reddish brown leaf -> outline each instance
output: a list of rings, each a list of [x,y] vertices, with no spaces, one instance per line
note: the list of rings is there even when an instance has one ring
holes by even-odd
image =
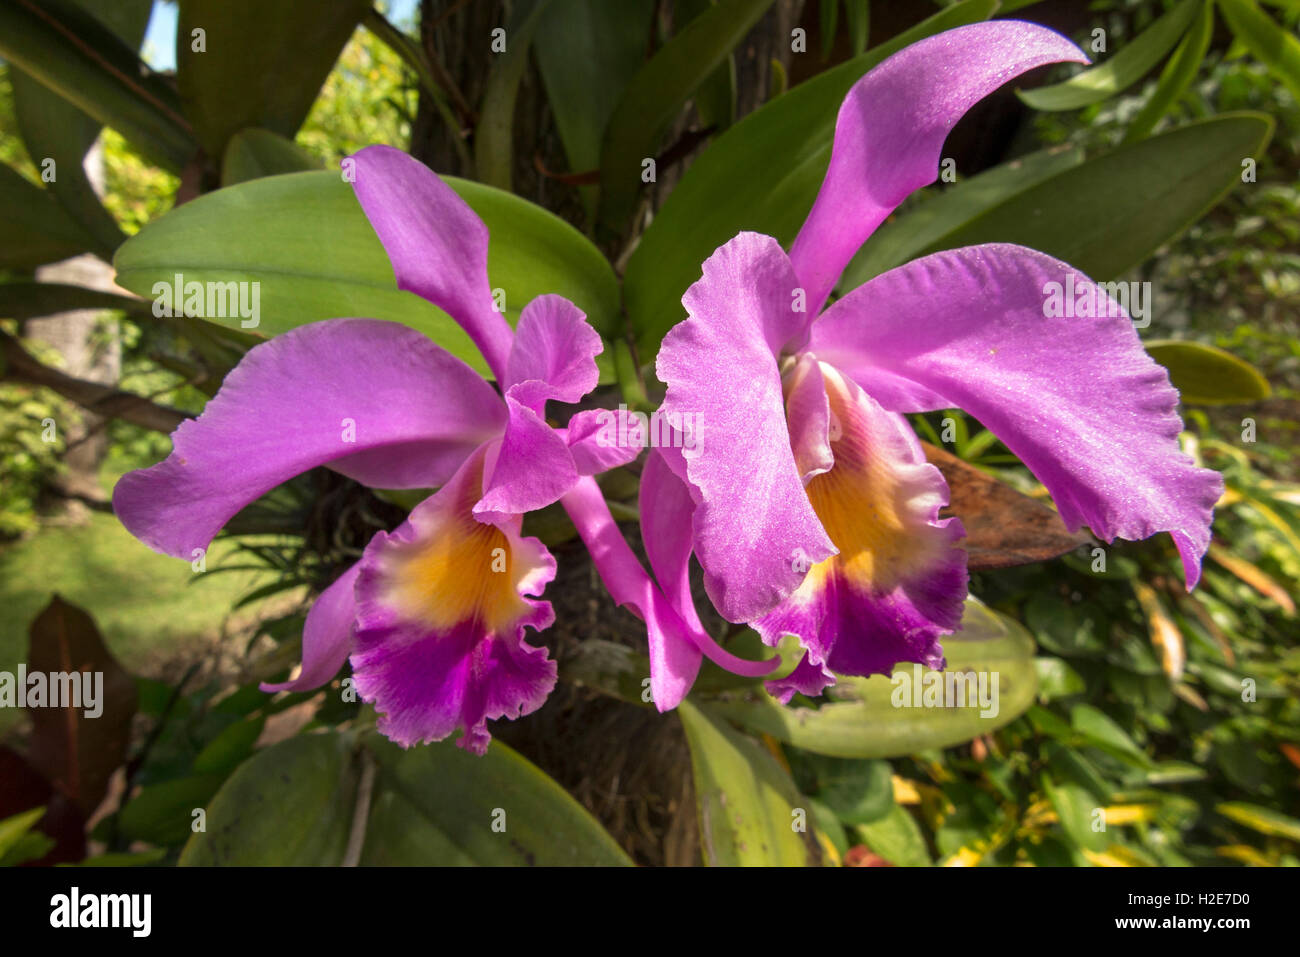
[[[1092,540],[1086,533],[1068,531],[1056,511],[968,464],[945,450],[922,442],[927,459],[943,473],[951,492],[950,506],[942,512],[942,516],[957,515],[965,527],[966,537],[962,542],[968,553],[969,568],[974,571],[1008,567],[1050,560]]]
[[[31,625],[27,673],[43,672],[49,685],[51,674],[80,672],[81,687],[97,688],[95,709],[88,708],[84,693],[80,708],[66,700],[55,702],[48,698],[45,707],[27,707],[33,726],[28,759],[50,781],[56,791],[76,804],[84,816],[92,813],[102,799],[113,771],[125,761],[131,722],[137,707],[136,683],[106,649],[91,616],[56,595]],[[100,710],[95,717],[87,717],[87,711]],[[102,685],[94,678],[102,674]]]

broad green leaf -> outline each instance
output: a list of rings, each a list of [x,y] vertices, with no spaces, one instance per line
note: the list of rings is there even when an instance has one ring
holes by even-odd
[[[1063,659],[1052,657],[1039,657],[1035,661],[1039,685],[1039,696],[1041,700],[1048,701],[1083,693],[1086,689],[1086,682],[1080,674]]]
[[[1182,402],[1197,404],[1225,404],[1258,401],[1272,394],[1267,379],[1250,364],[1224,350],[1197,342],[1174,340],[1154,340],[1143,343],[1153,359],[1168,370],[1172,384],[1179,390]]]
[[[709,705],[710,709],[747,727],[815,753],[841,757],[872,758],[908,755],[924,749],[953,746],[1005,725],[1030,707],[1038,690],[1033,640],[1021,626],[971,599],[967,602],[961,630],[942,642],[948,665],[946,672],[928,672],[920,666],[901,665],[890,679],[880,675],[870,678],[840,677],[819,708],[783,707],[763,691],[750,691]],[[925,689],[944,685],[946,700],[967,706],[942,707],[926,706]],[[990,705],[986,710],[980,707],[976,675],[985,672]],[[959,678],[962,672],[974,672],[970,680]],[[946,697],[947,685],[953,685],[952,699]],[[993,696],[993,674],[999,683]],[[981,717],[981,711],[997,712]]]
[[[697,814],[704,861],[708,865],[806,866],[810,857],[803,834],[796,830],[797,812],[802,809],[807,820],[807,802],[802,799],[789,775],[769,753],[714,714],[685,701],[677,708],[690,748],[695,787]]]
[[[180,866],[303,866],[338,865],[342,861],[350,833],[358,783],[356,764],[348,737],[334,734],[302,734],[263,750],[240,766],[206,806],[206,830],[193,834],[180,855]]]
[[[1046,149],[1005,163],[960,182],[885,223],[871,236],[846,268],[839,285],[842,290],[849,290],[876,276],[910,260],[924,250],[943,243],[947,234],[961,227],[985,211],[1024,190],[1081,163],[1084,157],[1080,147],[1063,146]]]
[[[882,760],[875,761],[823,759],[834,761],[834,765],[821,776],[818,796],[845,824],[866,824],[885,816],[894,806],[891,764]]]
[[[1149,768],[1152,763],[1150,759],[1126,733],[1112,719],[1096,708],[1085,704],[1076,704],[1071,711],[1071,727],[1089,744],[1130,763]]]
[[[1239,41],[1289,88],[1295,98],[1300,101],[1300,39],[1280,27],[1251,0],[1219,0],[1218,6]]]
[[[229,772],[251,755],[265,724],[265,715],[235,722],[220,733],[200,751],[194,760],[193,771],[198,774]]]
[[[13,90],[14,110],[21,136],[28,153],[39,165],[53,160],[56,176],[48,187],[67,212],[94,238],[96,251],[106,258],[125,238],[113,216],[105,209],[83,166],[85,157],[101,131],[101,125],[55,92],[19,69],[10,74]],[[110,29],[133,51],[139,48],[152,7],[152,0],[79,0],[79,5]]]
[[[221,185],[228,186],[265,176],[319,169],[321,165],[316,158],[292,141],[268,130],[254,127],[239,131],[229,139],[221,164]]]
[[[924,835],[913,817],[904,807],[895,804],[886,816],[866,824],[857,825],[854,829],[859,839],[873,852],[892,864],[899,866],[930,866],[932,862]]]
[[[1108,59],[1077,74],[1065,82],[1033,90],[1017,91],[1021,100],[1035,109],[1050,111],[1071,110],[1107,99],[1136,82],[1156,65],[1178,41],[1196,16],[1205,0],[1184,0],[1181,4],[1162,16]]]
[[[114,128],[143,153],[173,172],[179,172],[195,152],[195,143],[188,122],[181,112],[179,99],[167,81],[152,73],[111,29],[71,0],[41,0],[39,7],[33,3],[0,3],[0,58],[23,71],[101,124]]]
[[[836,116],[844,96],[861,76],[892,53],[924,37],[989,17],[997,7],[996,0],[965,0],[934,15],[885,44],[797,86],[735,124],[697,157],[655,216],[629,260],[624,283],[625,304],[642,363],[651,361],[665,332],[685,316],[680,297],[699,276],[702,262],[742,229],[770,234],[786,245],[792,242],[814,201],[829,162]]]
[[[724,130],[735,121],[735,69],[734,54],[729,54],[698,87],[692,98],[700,124],[705,128],[713,127],[718,131]],[[682,24],[705,11],[718,0],[676,0],[674,8],[674,23]]]
[[[627,865],[633,863],[600,824],[549,776],[499,741],[493,741],[484,757],[474,756],[449,741],[405,750],[374,734],[366,742],[380,766],[375,785],[383,796],[373,805],[362,858],[364,863],[441,865],[450,864],[568,866],[583,865]]]
[[[633,210],[642,184],[643,160],[657,157],[663,136],[684,103],[733,50],[774,0],[719,0],[710,9],[690,21],[683,30],[666,43],[632,79],[612,113],[602,141],[601,164],[600,220],[617,231]]]
[[[314,0],[181,0],[176,40],[177,88],[199,142],[211,157],[223,156],[228,139],[245,127],[263,127],[291,139],[307,115],[333,65],[370,4],[367,0],[335,0],[325,5]]]
[[[17,281],[0,284],[0,318],[21,320],[80,309],[112,309],[135,313],[150,313],[151,304],[147,301],[69,284]]]
[[[1216,805],[1216,812],[1261,834],[1273,837],[1280,837],[1300,843],[1300,821],[1294,818],[1272,809],[1243,802],[1227,802]]]
[[[337,173],[322,171],[263,178],[206,194],[172,211],[144,228],[120,248],[114,260],[119,285],[152,299],[155,282],[173,283],[178,272],[185,282],[260,282],[260,333],[273,335],[308,322],[337,317],[361,316],[402,322],[423,332],[480,371],[487,367],[465,333],[446,315],[416,295],[398,290],[390,262],[349,187]],[[538,294],[559,293],[574,301],[598,330],[610,332],[617,318],[617,282],[607,261],[580,233],[551,213],[520,198],[483,185],[447,177],[446,181],[474,208],[490,229],[489,274],[492,285],[506,290],[506,314],[513,324],[523,306]],[[208,317],[222,324],[239,328],[239,317]]]
[[[1166,64],[1150,98],[1140,111],[1129,121],[1124,138],[1125,143],[1147,136],[1158,122],[1182,96],[1195,78],[1205,57],[1213,34],[1214,20],[1214,3],[1204,2],[1195,22],[1182,39],[1174,54]]]
[[[584,172],[599,168],[601,145],[608,120],[623,92],[643,62],[656,6],[655,0],[622,0],[617,5],[604,0],[552,0],[537,29],[533,45],[539,70],[571,172]],[[582,191],[591,215],[594,211],[594,187],[586,187]]]
[[[497,55],[486,84],[479,110],[479,121],[475,130],[475,178],[484,183],[508,191],[512,189],[512,168],[515,161],[513,146],[513,122],[516,98],[520,81],[529,63],[529,53],[536,29],[551,0],[525,0],[514,8],[508,33],[509,41],[505,52]]]
[[[1053,255],[1098,281],[1110,280],[1140,263],[1158,247],[1179,235],[1239,183],[1243,159],[1258,154],[1271,136],[1274,123],[1268,115],[1244,112],[1223,114],[1139,142],[1128,144],[1060,173],[1013,196],[948,235],[925,252],[989,242],[1017,243]]]
[[[6,165],[0,164],[0,206],[5,212],[0,224],[0,268],[24,271],[87,251],[95,241],[65,210],[50,192],[35,185]]]
[[[193,834],[194,810],[205,806],[222,786],[224,775],[219,773],[205,773],[147,785],[125,805],[117,821],[118,833],[129,840],[146,842],[163,846],[182,845]]]

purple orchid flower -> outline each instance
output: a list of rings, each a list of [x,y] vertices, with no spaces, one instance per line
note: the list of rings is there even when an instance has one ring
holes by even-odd
[[[653,453],[642,480],[642,524],[660,581],[676,581],[693,551],[701,563],[709,596],[727,620],[750,623],[770,646],[789,633],[805,650],[793,673],[767,687],[786,704],[795,692],[818,695],[841,675],[887,674],[900,661],[943,667],[940,637],[959,627],[968,581],[961,523],[937,517],[949,491],[901,414],[962,407],[998,436],[1048,488],[1067,527],[1089,526],[1104,541],[1170,532],[1182,559],[1188,589],[1195,587],[1222,483],[1218,473],[1196,467],[1179,448],[1178,396],[1165,371],[1146,354],[1127,315],[1101,293],[1106,309],[1068,320],[1044,307],[1049,288],[1099,289],[1066,263],[1009,243],[975,246],[929,255],[879,276],[820,311],[842,270],[869,235],[912,191],[935,180],[944,138],[969,107],[1010,79],[1047,62],[1087,60],[1065,37],[1033,24],[1003,20],[959,28],[912,45],[883,62],[854,85],[839,111],[831,161],[819,194],[788,255],[772,237],[743,232],[713,253],[683,300],[689,316],[664,338],[656,370],[669,389],[661,410],[670,420],[705,422],[707,438],[691,456],[666,447]]]
[[[487,720],[518,717],[538,709],[556,682],[556,662],[523,638],[526,627],[541,631],[555,619],[550,603],[536,599],[555,575],[555,560],[537,539],[520,537],[522,515],[567,497],[585,538],[607,541],[612,521],[592,475],[635,458],[640,449],[600,446],[593,412],[577,413],[566,430],[546,422],[546,402],[576,403],[596,386],[602,341],[576,306],[558,295],[540,296],[525,307],[515,332],[495,309],[487,273],[488,230],[478,216],[432,170],[396,149],[374,145],[355,155],[355,193],[392,262],[399,287],[420,295],[452,316],[480,348],[502,391],[418,332],[398,323],[366,318],[340,318],[304,325],[250,349],[197,419],[183,423],[173,435],[173,451],[161,464],[123,476],[114,492],[114,510],[129,531],[156,551],[188,559],[198,556],[236,511],[293,476],[320,464],[372,487],[437,489],[393,532],[374,535],[361,559],[320,595],[305,620],[301,673],[264,691],[304,691],[329,682],[350,655],[358,692],[380,712],[379,730],[403,746],[442,739],[462,728],[459,746],[482,755],[490,742]],[[625,600],[643,605],[682,643],[692,641],[625,545],[606,547],[608,575]]]

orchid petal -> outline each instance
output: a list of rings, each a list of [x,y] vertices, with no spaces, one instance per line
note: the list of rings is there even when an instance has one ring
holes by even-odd
[[[250,349],[197,419],[183,423],[173,434],[173,451],[160,465],[126,474],[116,485],[113,508],[127,529],[152,549],[178,557],[193,558],[238,510],[279,484],[320,464],[380,488],[440,486],[475,448],[502,430],[505,415],[498,395],[476,372],[416,331],[397,323],[368,319],[338,319],[301,326]]]
[[[586,321],[585,316],[575,305],[560,295],[544,295],[536,298],[523,309],[506,370],[505,386],[519,401],[540,415],[545,415],[545,401],[553,400],[575,404],[597,386],[599,374],[594,357],[602,352],[604,347],[599,335]]]
[[[261,690],[268,693],[283,691],[300,692],[316,688],[331,680],[338,672],[351,652],[356,611],[355,587],[360,571],[360,563],[355,563],[317,597],[306,617],[302,639],[302,669],[295,679],[280,683],[261,683]]]
[[[1088,62],[1085,54],[1066,38],[1044,27],[1021,21],[994,21],[963,26],[922,40],[894,54],[865,75],[848,93],[839,111],[830,164],[816,200],[790,251],[795,270],[808,290],[809,307],[816,315],[849,260],[876,228],[911,192],[936,180],[944,141],[955,124],[974,104],[1011,79],[1035,67],[1054,62]]]
[[[378,236],[394,268],[398,288],[415,293],[447,313],[464,328],[499,381],[504,376],[513,335],[503,315],[496,310],[487,271],[489,232],[482,220],[440,177],[417,159],[393,147],[376,145],[364,148],[351,157],[354,190],[366,216]]]
[[[809,480],[807,495],[839,552],[811,569],[799,589],[779,607],[752,624],[767,644],[775,646],[786,633],[797,636],[807,651],[806,662],[785,680],[770,683],[776,693],[787,700],[794,691],[818,693],[828,671],[854,675],[886,674],[900,661],[916,661],[936,668],[943,665],[938,638],[959,626],[966,589],[966,555],[956,544],[964,533],[959,520],[937,517],[949,496],[942,474],[917,451],[905,422],[887,412],[845,376],[824,365],[823,379],[832,416],[842,426],[831,440],[835,466]]]
[[[697,422],[697,448],[684,458],[688,479],[700,494],[694,521],[695,551],[704,570],[707,593],[724,617],[733,621],[749,621],[771,610],[796,588],[804,576],[799,564],[821,561],[834,551],[806,496],[790,444],[776,354],[785,344],[802,338],[806,318],[795,311],[797,283],[787,257],[773,238],[744,232],[720,248],[703,264],[703,276],[682,298],[690,317],[667,333],[658,356],[656,373],[669,385],[661,411]]]
[[[614,410],[581,410],[572,416],[567,427],[566,439],[579,475],[593,475],[633,462],[639,455],[643,447],[629,427],[636,422],[629,422],[630,414],[626,409]]]
[[[548,424],[535,412],[515,399],[515,385],[507,395],[508,421],[495,461],[488,464],[490,477],[483,498],[473,506],[473,514],[482,522],[539,509],[556,502],[580,477],[564,436]]]
[[[932,254],[879,276],[834,304],[814,326],[811,347],[819,358],[845,371],[887,409],[908,413],[960,406],[998,436],[1048,488],[1065,524],[1073,531],[1086,524],[1101,539],[1142,539],[1162,531],[1171,531],[1183,562],[1187,588],[1194,587],[1209,539],[1213,508],[1224,487],[1219,473],[1197,467],[1179,448],[1178,396],[1165,371],[1146,354],[1129,318],[1102,289],[1064,263],[1036,251],[1009,244],[990,244]],[[1109,316],[1047,317],[1050,283],[1079,291],[1078,303],[1096,303],[1085,311]]]
[[[543,631],[555,618],[549,603],[524,597],[540,594],[555,575],[555,561],[537,539],[519,537],[519,518],[497,524],[479,523],[469,511],[481,492],[485,449],[475,453],[449,483],[414,509],[406,522],[393,532],[376,534],[362,558],[356,592],[358,608],[355,647],[351,659],[358,692],[380,712],[379,731],[405,747],[448,737],[457,728],[465,732],[456,744],[474,753],[484,754],[490,741],[486,721],[520,716],[539,709],[556,682],[556,666],[545,650],[524,641],[525,627]]]
[[[816,475],[825,473],[833,467],[834,457],[831,442],[839,423],[833,422],[820,365],[813,355],[803,354],[785,378],[786,411],[790,442],[801,481],[805,486]]]

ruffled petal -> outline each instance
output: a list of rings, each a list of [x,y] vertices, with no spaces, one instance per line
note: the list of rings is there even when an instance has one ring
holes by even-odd
[[[260,690],[270,693],[282,691],[301,692],[316,688],[331,680],[341,668],[352,650],[353,632],[357,609],[355,595],[355,587],[360,571],[360,562],[353,565],[319,595],[307,615],[302,640],[302,669],[295,679],[280,683],[261,683]]]
[[[487,269],[489,232],[482,220],[438,175],[410,155],[386,145],[365,147],[348,159],[354,164],[353,189],[370,223],[384,247],[393,266],[398,288],[416,293],[445,312],[464,328],[499,381],[504,377],[513,334],[503,315],[495,310]]]
[[[505,382],[507,389],[524,405],[544,416],[546,400],[555,400],[566,403],[576,403],[596,387],[600,376],[594,358],[603,351],[603,344],[598,333],[586,322],[585,315],[571,302],[559,295],[543,295],[530,302],[522,312],[509,358]]]
[[[580,478],[564,435],[545,422],[536,412],[517,401],[514,394],[515,386],[506,396],[509,419],[498,453],[488,459],[489,479],[482,499],[473,506],[473,514],[481,521],[493,521],[539,509],[556,502]]]
[[[639,455],[643,446],[637,439],[636,424],[625,407],[618,410],[582,410],[572,416],[566,429],[566,440],[579,475],[593,475],[633,462]]]
[[[944,141],[954,125],[974,104],[1011,79],[1035,67],[1054,62],[1087,62],[1086,56],[1066,38],[1044,27],[1021,21],[991,21],[957,28],[912,44],[879,64],[853,86],[839,110],[830,165],[817,199],[790,252],[795,271],[808,289],[809,308],[818,312],[847,263],[880,223],[913,191],[936,180]]]
[[[805,316],[795,311],[797,284],[785,254],[773,238],[744,232],[719,249],[703,265],[703,276],[682,298],[690,317],[667,333],[657,359],[657,374],[669,387],[661,409],[669,415],[687,416],[697,424],[697,449],[683,456],[689,481],[699,492],[694,522],[694,548],[705,573],[706,588],[717,609],[731,621],[749,621],[771,610],[796,588],[804,576],[799,564],[823,560],[834,550],[809,503],[789,441],[777,355],[785,344],[802,339]]]
[[[839,423],[832,418],[824,381],[819,364],[813,355],[802,354],[792,369],[786,374],[784,384],[787,423],[797,470],[804,485],[814,476],[828,471],[835,463],[831,443],[833,438],[838,438]]]
[[[522,716],[539,708],[556,682],[556,667],[545,650],[524,641],[525,627],[543,630],[555,619],[549,603],[524,597],[540,594],[555,575],[555,561],[538,540],[519,537],[519,519],[492,525],[475,520],[470,509],[480,494],[486,449],[478,451],[446,486],[413,510],[407,521],[392,533],[378,533],[364,552],[357,587],[358,617],[352,665],[359,693],[380,712],[378,730],[404,747],[443,739],[459,728],[464,732],[457,745],[481,755],[490,743],[487,721]]]
[[[239,509],[286,480],[322,464],[378,488],[431,487],[443,484],[477,446],[502,430],[506,416],[500,397],[477,373],[414,330],[397,323],[368,319],[335,319],[299,327],[250,349],[197,419],[183,423],[172,436],[174,450],[160,465],[126,474],[114,488],[114,509],[127,530],[153,549],[176,557],[193,558]]]
[[[814,326],[811,347],[819,358],[844,370],[887,409],[909,413],[960,406],[998,436],[1048,488],[1064,522],[1073,531],[1086,524],[1099,538],[1139,540],[1169,530],[1179,550],[1189,590],[1198,581],[1201,558],[1208,546],[1213,509],[1224,488],[1218,472],[1197,467],[1179,446],[1178,396],[1165,371],[1146,354],[1129,318],[1098,286],[1068,265],[1036,251],[1008,244],[992,244],[936,253],[879,276],[833,305]],[[1070,316],[1053,314],[1067,291],[1072,292]]]
[[[831,441],[835,466],[809,480],[806,493],[839,553],[811,567],[801,586],[779,607],[753,624],[766,643],[776,645],[785,633],[797,636],[807,651],[806,660],[789,678],[772,683],[775,693],[787,700],[795,689],[807,693],[832,672],[854,675],[888,674],[897,662],[913,661],[939,668],[943,660],[939,637],[959,627],[966,590],[966,555],[956,544],[964,533],[958,520],[937,517],[949,494],[940,472],[917,453],[905,423],[885,411],[849,379],[824,363],[821,369],[832,417],[840,423],[839,435]]]

